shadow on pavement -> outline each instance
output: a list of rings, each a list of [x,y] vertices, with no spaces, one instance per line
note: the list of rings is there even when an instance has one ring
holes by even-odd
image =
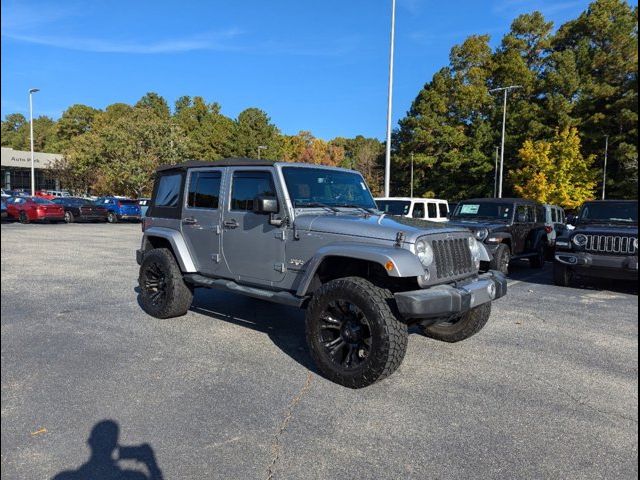
[[[54,476],[52,480],[162,480],[162,473],[157,464],[153,450],[150,445],[144,444],[133,446],[123,446],[118,444],[119,430],[118,424],[112,420],[103,420],[94,425],[87,441],[91,450],[90,458],[75,470],[63,471]],[[127,468],[122,462],[133,463],[133,468]],[[145,469],[135,468],[144,465]]]
[[[298,363],[313,372],[318,373],[306,346],[304,314],[303,310],[227,292],[197,288],[195,293],[191,311],[205,315],[217,320],[221,320],[267,334],[272,342],[286,354]]]
[[[554,286],[553,277],[553,262],[546,262],[544,268],[540,269],[531,268],[526,260],[517,260],[512,262],[508,277],[509,281],[519,281],[525,283],[553,286],[558,289],[565,288]],[[594,291],[609,291],[615,293],[638,295],[638,282],[590,277],[574,277],[571,283],[571,287]]]

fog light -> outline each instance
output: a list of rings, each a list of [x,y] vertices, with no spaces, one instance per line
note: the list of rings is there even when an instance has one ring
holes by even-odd
[[[496,287],[494,283],[490,283],[487,288],[487,291],[491,299],[495,299],[496,295]]]

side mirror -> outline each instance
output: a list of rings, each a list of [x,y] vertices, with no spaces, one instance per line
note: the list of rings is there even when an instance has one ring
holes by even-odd
[[[517,222],[520,223],[526,223],[527,219],[527,218],[526,214],[520,213],[521,214],[517,214],[516,219]]]
[[[273,214],[279,212],[278,200],[274,197],[259,196],[255,198],[253,204],[253,212],[257,214]]]

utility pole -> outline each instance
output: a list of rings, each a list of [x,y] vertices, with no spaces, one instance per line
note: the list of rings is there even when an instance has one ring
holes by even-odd
[[[500,91],[504,91],[503,110],[502,135],[501,144],[500,166],[498,186],[498,198],[502,198],[503,184],[504,160],[505,131],[506,127],[506,119],[507,99],[508,91],[513,89],[522,88],[522,86],[518,85],[513,85],[509,86],[496,88],[488,91],[491,93]]]
[[[411,160],[410,179],[410,197],[413,198],[414,178],[414,156],[413,151],[410,156],[411,156]]]
[[[257,158],[260,159],[261,159],[261,150],[266,150],[267,148],[267,146],[266,146],[261,145],[257,147]]]
[[[603,173],[602,194],[602,200],[605,200],[606,192],[606,175],[607,171],[608,149],[608,140],[609,136],[607,134],[605,137],[605,145],[604,160]]]
[[[33,94],[40,90],[36,88],[30,88],[29,91],[29,100],[30,122],[30,139],[31,161],[31,195],[35,196],[36,189],[35,182],[35,177],[34,154],[34,145],[33,122],[33,102],[32,100]]]
[[[390,181],[391,159],[391,133],[392,111],[393,77],[394,52],[395,30],[395,18],[396,0],[392,0],[391,24],[390,43],[389,73],[388,86],[387,119],[385,161],[384,196],[389,198],[390,194]]]
[[[499,148],[497,145],[495,148],[495,156],[494,177],[494,193],[492,197],[497,198],[498,173],[498,164]]]

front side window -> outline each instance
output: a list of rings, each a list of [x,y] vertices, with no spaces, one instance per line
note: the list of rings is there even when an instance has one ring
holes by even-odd
[[[178,173],[179,174],[162,175],[159,180],[155,198],[155,206],[160,207],[177,207],[179,202],[180,190],[182,178],[182,175]]]
[[[437,213],[436,204],[431,202],[430,201],[427,205],[428,211],[428,218],[437,218]]]
[[[242,211],[253,211],[255,198],[259,196],[272,197],[277,197],[276,193],[274,183],[270,172],[262,171],[238,171],[233,174],[231,201],[231,210]]]
[[[531,207],[524,205],[518,205],[516,212],[516,221],[520,223],[528,223],[532,221],[533,213]]]
[[[189,186],[188,203],[188,207],[193,208],[198,208],[217,209],[219,205],[219,199],[221,179],[221,172],[195,172],[191,174]]]
[[[412,215],[413,218],[424,218],[425,211],[424,204],[425,203],[419,202],[418,202],[414,204],[414,207]]]

